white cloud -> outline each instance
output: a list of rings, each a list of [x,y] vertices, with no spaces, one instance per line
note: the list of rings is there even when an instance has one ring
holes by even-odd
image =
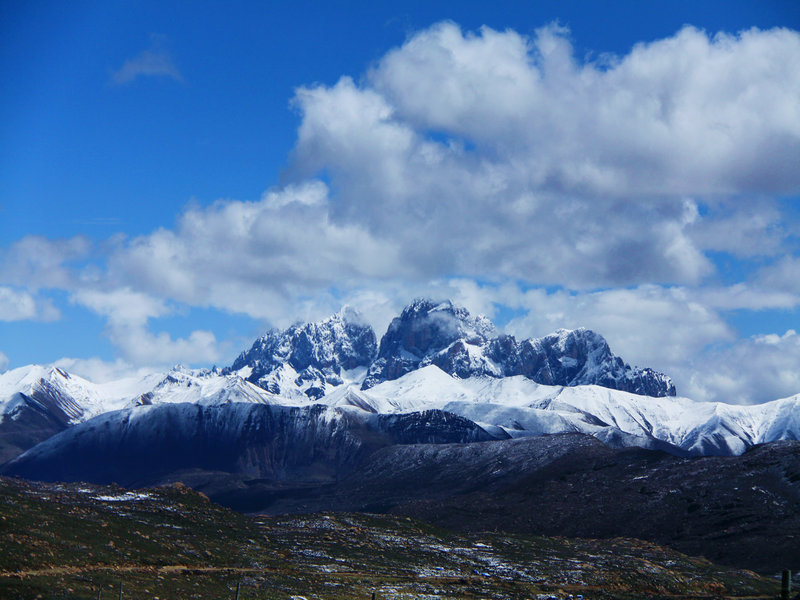
[[[135,366],[119,358],[112,361],[105,361],[96,357],[86,359],[65,357],[55,361],[52,365],[84,378],[94,383],[100,384],[128,378],[135,378],[139,379],[153,373],[153,366],[139,367]]]
[[[432,129],[475,142],[482,153],[525,163],[534,187],[617,196],[796,190],[799,180],[796,158],[800,142],[800,109],[796,101],[800,78],[795,65],[800,53],[800,34],[789,30],[746,31],[735,36],[723,34],[712,36],[688,26],[671,38],[636,45],[629,54],[601,64],[580,64],[562,28],[542,27],[531,40],[511,31],[499,32],[483,27],[478,34],[464,33],[453,23],[443,23],[417,34],[402,47],[387,54],[370,74],[370,82],[392,109],[396,121],[405,122],[421,131]]]
[[[684,233],[686,223],[684,201],[669,202],[631,201],[558,195],[530,184],[527,168],[519,162],[493,163],[452,147],[429,141],[406,126],[389,121],[379,99],[372,93],[361,94],[345,79],[327,93],[318,89],[299,93],[305,114],[296,155],[299,163],[333,172],[338,194],[331,206],[331,220],[336,224],[357,223],[377,239],[390,240],[403,249],[404,262],[422,278],[449,273],[468,276],[513,277],[545,283],[576,285],[625,284],[648,279],[696,281],[711,268]]]
[[[800,294],[800,257],[796,256],[783,256],[780,260],[761,269],[757,276],[757,280],[760,285],[768,289],[796,294]]]
[[[119,85],[127,84],[142,76],[166,76],[182,83],[183,78],[172,57],[165,47],[167,37],[153,34],[151,38],[151,46],[134,57],[125,61],[121,67],[112,73],[111,79],[114,84]]]
[[[9,360],[7,356],[2,352],[0,352],[0,373],[5,372],[7,369],[9,364]]]
[[[41,289],[67,289],[74,301],[107,319],[106,333],[127,365],[213,361],[222,354],[214,334],[199,329],[179,339],[149,330],[155,320],[172,316],[177,304],[246,314],[279,325],[326,316],[347,302],[364,311],[380,333],[397,310],[416,295],[450,297],[474,311],[491,315],[499,304],[524,314],[508,326],[520,336],[543,335],[559,327],[591,327],[606,336],[613,350],[628,361],[661,369],[674,376],[681,392],[694,388],[706,398],[725,393],[724,382],[700,388],[692,359],[701,355],[705,369],[727,374],[715,361],[739,361],[767,343],[755,339],[736,344],[734,332],[721,315],[724,310],[794,308],[800,297],[800,261],[792,253],[792,231],[776,195],[800,193],[800,33],[782,29],[713,35],[687,27],[669,38],[635,46],[628,54],[587,63],[576,59],[566,31],[550,25],[530,36],[487,28],[466,33],[453,23],[441,23],[418,33],[380,59],[363,78],[343,77],[334,85],[298,88],[294,101],[301,120],[285,186],[270,189],[257,201],[225,200],[206,207],[189,205],[173,226],[131,239],[117,237],[95,246],[83,237],[55,241],[29,235],[0,254],[0,306],[0,316],[42,314],[43,305],[31,304]],[[181,79],[159,38],[152,47],[114,73],[116,84],[153,74]],[[756,277],[722,286],[715,252],[765,266]]]
[[[162,317],[171,313],[171,309],[162,301],[129,289],[119,289],[110,291],[81,290],[73,295],[73,302],[82,305],[107,318],[106,334],[121,354],[123,359],[134,366],[150,365],[154,366],[181,363],[210,363],[218,360],[220,353],[216,338],[212,332],[201,330],[191,332],[188,338],[172,339],[170,335],[164,332],[154,334],[147,330],[148,321],[152,318]]]
[[[296,317],[297,306],[330,304],[330,299],[395,281],[408,291],[440,279],[509,280],[579,289],[656,283],[699,284],[714,271],[705,248],[749,255],[780,253],[780,242],[760,252],[764,240],[773,240],[779,214],[775,208],[754,225],[753,214],[718,197],[709,213],[698,208],[702,194],[790,189],[800,189],[800,170],[771,154],[741,157],[753,148],[775,147],[784,156],[795,156],[800,140],[796,98],[800,77],[793,64],[800,55],[800,36],[788,30],[753,31],[711,37],[688,26],[669,39],[636,46],[628,55],[598,64],[577,61],[565,32],[551,25],[529,38],[511,31],[462,32],[454,23],[443,23],[420,32],[382,58],[359,84],[345,76],[336,85],[299,88],[294,101],[302,116],[290,172],[298,183],[270,190],[257,202],[221,201],[208,208],[189,206],[173,228],[118,242],[110,252],[105,277],[111,287],[136,289],[151,297],[238,312],[278,322]],[[330,176],[334,192],[312,177],[320,171]]]
[[[800,371],[797,367],[800,362],[800,336],[793,330],[788,330],[784,335],[773,334],[761,335],[739,341],[731,346],[712,351],[699,358],[693,375],[682,392],[696,400],[714,400],[737,404],[759,403],[800,393]]]
[[[127,289],[118,289],[110,291],[82,290],[75,293],[73,297],[73,301],[86,307],[101,315],[109,318],[113,323],[122,324],[143,325],[151,318],[163,316],[171,312],[163,301],[150,297],[143,293]]]
[[[700,302],[712,308],[722,310],[737,310],[741,309],[755,311],[778,309],[782,310],[794,308],[800,304],[800,295],[783,291],[772,287],[765,287],[757,283],[738,283],[727,287],[705,288],[694,292]]]
[[[24,237],[0,252],[0,282],[27,288],[34,291],[43,288],[72,289],[78,282],[78,276],[74,264],[87,259],[93,251],[92,243],[85,237],[77,236],[72,238],[51,240],[41,236],[28,235]]]
[[[690,236],[699,247],[708,250],[724,252],[739,258],[773,256],[782,253],[785,240],[789,233],[780,210],[774,201],[751,199],[745,202],[716,203],[711,207],[712,211],[702,219],[697,218],[689,229]]]
[[[58,320],[61,315],[59,310],[53,305],[52,301],[46,298],[38,298],[26,291],[9,287],[0,286],[0,321],[20,321],[24,320],[43,321],[51,321]]]
[[[375,239],[360,226],[330,222],[328,211],[327,187],[320,182],[309,183],[268,192],[260,202],[220,202],[208,208],[190,208],[180,218],[175,230],[159,230],[150,235],[134,239],[111,255],[109,266],[112,276],[155,295],[194,305],[209,306],[245,313],[258,318],[280,319],[283,310],[294,311],[292,305],[338,284],[345,288],[372,278],[408,276],[410,272],[395,242]]]
[[[330,175],[337,193],[330,214],[335,223],[359,223],[377,237],[394,240],[405,249],[408,263],[427,275],[504,276],[541,283],[580,287],[634,285],[645,281],[696,284],[713,269],[702,248],[747,252],[748,247],[703,226],[705,220],[686,196],[799,190],[800,182],[796,160],[800,146],[800,113],[795,101],[800,79],[793,62],[800,57],[800,35],[783,30],[745,32],[737,36],[714,36],[687,27],[672,38],[640,46],[609,65],[578,64],[563,31],[549,26],[532,38],[484,28],[477,34],[465,34],[454,24],[444,23],[423,31],[379,61],[361,86],[347,76],[331,87],[300,88],[295,99],[303,118],[294,155],[294,175],[307,176],[322,170]]]

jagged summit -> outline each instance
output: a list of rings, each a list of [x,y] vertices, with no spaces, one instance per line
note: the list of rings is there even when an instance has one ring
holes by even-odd
[[[297,323],[284,331],[270,330],[237,358],[226,374],[234,373],[272,393],[300,400],[317,400],[345,382],[362,382],[361,389],[369,389],[383,382],[397,379],[414,370],[434,365],[454,377],[465,378],[479,376],[498,378],[522,375],[540,384],[570,386],[591,384],[649,396],[673,396],[677,393],[670,378],[653,370],[632,367],[613,354],[602,336],[588,329],[562,330],[541,338],[518,341],[514,336],[499,334],[492,322],[484,316],[476,316],[450,301],[419,298],[405,307],[399,316],[393,319],[378,346],[374,332],[357,311],[349,307],[326,319],[315,323]]]
[[[498,335],[494,325],[484,316],[472,316],[465,308],[456,306],[448,300],[440,302],[420,298],[405,308],[391,323],[381,342],[376,360],[371,365],[361,389],[368,389],[382,382],[396,379],[411,371],[433,364],[451,375],[461,378],[476,376],[503,377],[522,375],[540,384],[570,386],[593,384],[613,389],[652,396],[674,396],[677,392],[670,378],[653,370],[633,368],[613,354],[603,336],[587,329],[568,330],[563,329],[542,338],[519,341],[512,335]]]
[[[484,316],[473,317],[465,308],[456,306],[450,300],[438,301],[422,298],[415,300],[404,309],[399,317],[393,319],[381,341],[377,358],[370,367],[362,389],[367,389],[384,381],[396,379],[413,370],[432,364],[439,366],[449,373],[464,377],[475,371],[477,366],[471,364],[469,347],[478,349],[496,335],[495,326]]]
[[[572,386],[593,384],[608,388],[656,397],[677,395],[675,386],[669,377],[652,369],[632,367],[613,354],[603,336],[585,327],[574,330],[561,329],[542,338],[525,340],[517,346],[517,353],[510,352],[510,370],[505,375],[522,374],[539,383],[554,385]]]
[[[323,396],[331,386],[342,385],[344,372],[367,367],[375,357],[377,346],[375,333],[358,312],[346,306],[342,311],[317,323],[297,323],[282,331],[275,329],[269,331],[255,342],[251,348],[241,354],[226,372],[236,372],[244,378],[274,394],[289,393],[299,390],[308,397],[314,399]]]

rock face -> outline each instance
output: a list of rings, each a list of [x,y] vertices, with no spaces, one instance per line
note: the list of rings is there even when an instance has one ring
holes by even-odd
[[[542,338],[517,341],[512,335],[499,335],[491,321],[484,316],[476,316],[447,300],[439,302],[428,299],[417,299],[394,318],[377,348],[375,332],[353,310],[347,309],[321,322],[294,325],[284,331],[272,330],[257,340],[250,349],[240,355],[226,373],[235,373],[273,394],[317,400],[345,382],[345,373],[360,368],[367,371],[361,389],[369,389],[380,383],[397,379],[410,372],[433,364],[450,375],[461,378],[484,376],[498,378],[522,375],[540,384],[568,386],[592,384],[642,395],[657,396],[673,396],[677,393],[670,378],[649,368],[641,369],[632,367],[613,354],[602,336],[586,329],[562,330]]]
[[[339,313],[317,323],[295,324],[284,331],[272,330],[257,340],[250,349],[242,353],[227,372],[237,372],[247,380],[274,394],[284,394],[300,389],[309,399],[318,399],[333,387],[343,384],[342,372],[368,367],[375,357],[377,345],[375,333],[371,327],[363,322],[358,313],[346,307]]]
[[[484,317],[472,317],[466,309],[454,306],[450,301],[437,302],[427,299],[418,299],[405,308],[400,316],[393,319],[386,333],[381,340],[377,358],[370,368],[362,389],[367,389],[384,381],[397,379],[409,372],[431,364],[438,366],[448,373],[464,377],[474,374],[484,374],[494,370],[480,357],[470,353],[471,349],[478,349],[488,342],[495,333],[494,325]]]
[[[421,298],[406,307],[400,316],[393,320],[381,341],[377,358],[370,367],[362,389],[368,389],[382,382],[396,379],[413,370],[433,364],[450,374],[462,378],[474,376],[504,377],[522,375],[538,383],[549,385],[571,386],[592,384],[643,395],[656,396],[676,396],[676,389],[670,378],[649,368],[634,368],[612,353],[604,338],[588,329],[562,330],[541,338],[518,341],[511,335],[497,335],[493,324],[484,317],[473,317],[466,309],[454,306],[450,301],[436,302]]]

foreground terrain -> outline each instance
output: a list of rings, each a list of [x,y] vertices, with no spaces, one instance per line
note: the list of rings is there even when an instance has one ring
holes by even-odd
[[[276,517],[247,517],[219,506],[182,485],[135,491],[117,487],[80,484],[43,484],[0,477],[0,597],[5,598],[118,598],[121,585],[124,598],[234,598],[238,583],[241,598],[370,598],[373,591],[380,598],[566,598],[568,594],[582,594],[587,598],[692,598],[775,597],[778,586],[776,580],[720,566],[648,543],[629,539],[573,540],[481,532],[455,534],[405,517],[342,513]]]

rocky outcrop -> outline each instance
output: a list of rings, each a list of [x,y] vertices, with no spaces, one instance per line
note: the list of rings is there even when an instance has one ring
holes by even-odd
[[[367,368],[375,357],[377,346],[375,332],[354,310],[347,308],[321,322],[296,324],[283,331],[271,330],[256,341],[251,348],[240,355],[226,372],[236,372],[249,381],[274,394],[280,394],[299,389],[309,398],[314,399],[321,397],[333,386],[341,385],[343,372],[362,367]]]
[[[512,335],[497,335],[493,324],[483,316],[473,317],[466,309],[455,306],[449,301],[437,302],[421,298],[406,307],[400,316],[393,320],[381,341],[377,358],[370,367],[362,388],[368,389],[382,382],[396,379],[413,370],[433,364],[451,375],[462,378],[477,376],[502,377],[522,375],[540,384],[570,386],[593,384],[638,394],[654,396],[675,396],[676,390],[670,378],[649,368],[641,369],[632,367],[613,354],[602,336],[588,329],[562,330],[541,338],[518,341]]]
[[[464,377],[493,370],[489,365],[482,365],[472,359],[470,349],[479,348],[488,342],[495,333],[494,325],[484,317],[472,317],[466,309],[455,306],[449,301],[437,302],[427,299],[418,299],[404,309],[399,317],[393,319],[386,333],[381,340],[377,358],[370,368],[362,389],[367,389],[384,381],[396,379],[411,371],[434,363],[448,373]]]

